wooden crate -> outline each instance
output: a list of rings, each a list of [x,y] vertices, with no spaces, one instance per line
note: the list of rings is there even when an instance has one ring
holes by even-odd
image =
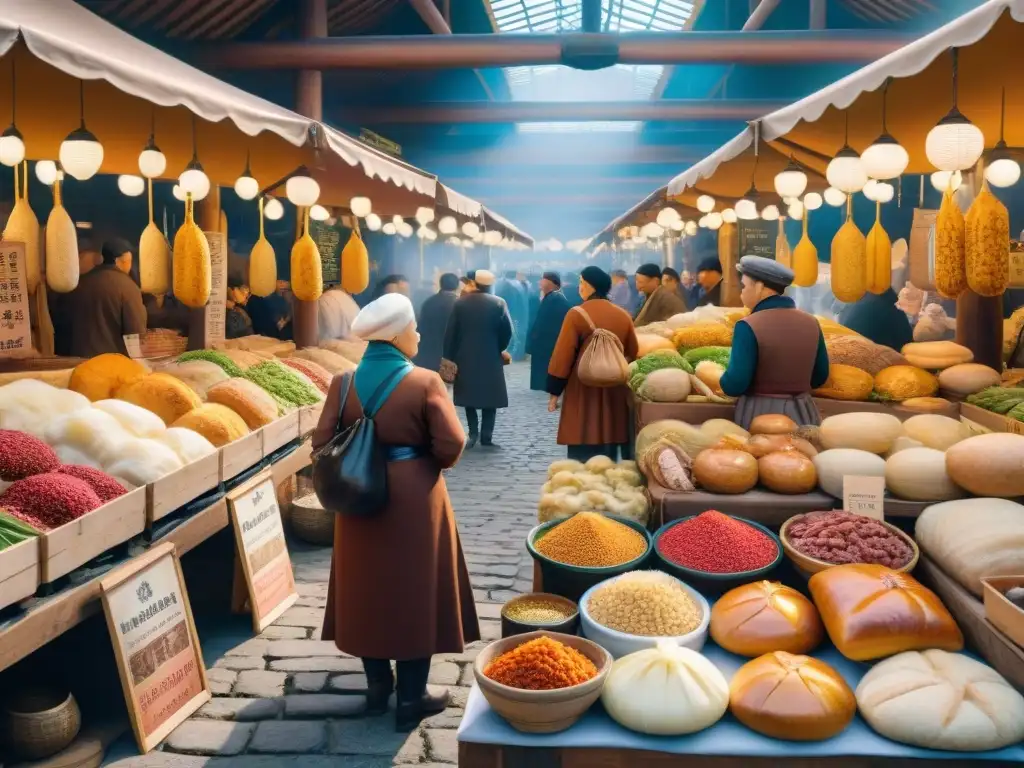
[[[151,524],[170,514],[188,502],[217,487],[221,480],[221,458],[222,452],[218,451],[189,464],[147,486],[147,524]]]
[[[220,481],[226,481],[245,471],[262,460],[263,456],[263,430],[259,429],[242,438],[222,447],[220,454]]]
[[[307,440],[300,445],[297,449],[271,466],[272,476],[275,487],[304,468],[311,464],[311,443]]]
[[[294,410],[263,427],[262,452],[262,457],[266,457],[287,444],[297,439],[299,434],[300,411]]]
[[[1024,435],[1024,422],[986,410],[969,403],[962,403],[960,411],[960,419],[965,423],[975,432],[1005,432]]]
[[[69,523],[40,535],[40,577],[42,584],[50,583],[115,547],[142,533],[146,527],[147,513],[147,488],[141,487],[121,496]]]
[[[40,549],[39,538],[33,538],[0,551],[0,610],[34,595],[40,583]]]
[[[324,403],[322,402],[317,404],[301,408],[299,412],[299,433],[300,437],[305,437],[315,429],[318,423],[323,410]]]

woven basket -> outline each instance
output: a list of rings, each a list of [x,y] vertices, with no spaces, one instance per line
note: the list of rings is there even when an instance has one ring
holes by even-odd
[[[334,531],[335,515],[321,506],[315,494],[310,494],[292,501],[290,519],[292,530],[295,536],[308,543],[321,546],[332,546],[334,541]]]
[[[8,744],[19,757],[28,760],[37,760],[49,757],[66,748],[78,735],[81,725],[81,712],[71,692],[62,700],[51,691],[35,690],[20,694],[5,709],[5,728]]]

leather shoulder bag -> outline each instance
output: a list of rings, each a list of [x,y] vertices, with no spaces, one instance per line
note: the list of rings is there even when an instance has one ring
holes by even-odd
[[[341,385],[341,394],[337,425],[334,437],[312,456],[313,485],[318,499],[325,509],[344,515],[365,517],[377,514],[386,506],[388,498],[387,475],[387,449],[377,441],[373,418],[381,404],[379,400],[386,387],[400,374],[400,369],[383,381],[363,408],[363,415],[346,428],[342,428],[342,420],[348,396],[354,384],[354,373],[345,373]]]

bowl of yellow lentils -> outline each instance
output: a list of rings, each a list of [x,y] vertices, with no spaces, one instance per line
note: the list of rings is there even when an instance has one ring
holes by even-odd
[[[617,658],[657,645],[658,641],[665,639],[699,652],[704,646],[708,633],[711,613],[708,601],[695,589],[669,574],[659,571],[633,571],[606,580],[588,590],[580,601],[580,622],[583,636],[599,644]]]

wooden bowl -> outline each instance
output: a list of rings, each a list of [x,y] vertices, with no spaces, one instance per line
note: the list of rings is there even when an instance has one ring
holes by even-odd
[[[832,563],[809,556],[797,550],[790,542],[788,534],[788,527],[797,519],[804,515],[800,514],[790,518],[783,523],[779,536],[785,554],[799,573],[807,577],[840,564]],[[913,538],[892,524],[882,521],[882,524],[909,544],[913,553],[911,560],[904,566],[894,570],[905,573],[910,573],[917,565],[920,555],[920,550]]]
[[[77,736],[81,726],[81,715],[77,702],[70,692],[63,697],[49,690],[33,690],[20,693],[6,708],[5,729],[8,743],[18,756],[27,760],[40,760],[51,756],[66,748]]]
[[[501,612],[502,639],[537,631],[545,631],[571,635],[577,634],[580,616],[579,609],[576,602],[560,596],[548,593],[536,592],[518,596],[506,602],[503,606]],[[564,608],[566,616],[563,620],[547,624],[541,624],[534,622],[527,622],[510,617],[507,612],[518,603],[538,599],[543,600]]]
[[[474,674],[479,687],[492,709],[518,731],[529,733],[555,733],[571,727],[599,697],[613,661],[611,655],[605,649],[593,642],[580,637],[546,631],[537,631],[492,642],[479,653],[474,664]],[[484,670],[491,661],[512,649],[541,636],[546,636],[578,650],[593,661],[599,673],[587,682],[566,688],[540,691],[519,689],[497,683],[484,675]]]

